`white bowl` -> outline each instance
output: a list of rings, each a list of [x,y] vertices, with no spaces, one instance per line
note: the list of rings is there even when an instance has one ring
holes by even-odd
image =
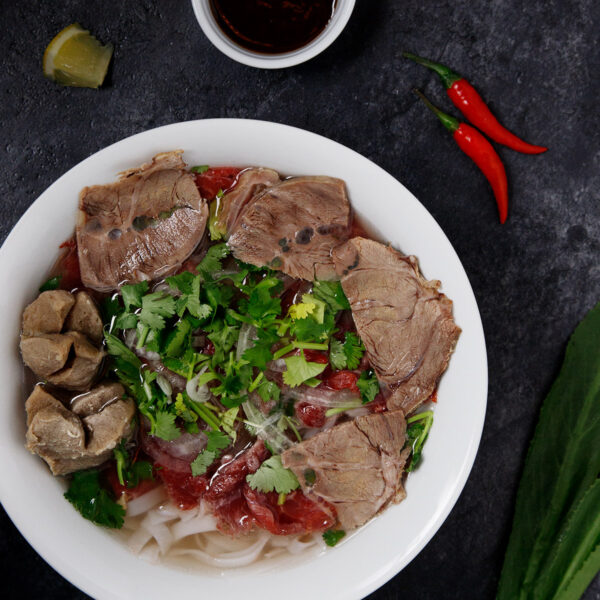
[[[266,69],[275,69],[293,66],[309,60],[325,50],[339,35],[346,25],[352,13],[356,0],[337,0],[337,5],[330,21],[324,30],[314,39],[304,46],[296,50],[279,54],[264,54],[246,49],[237,44],[223,32],[215,19],[210,6],[210,0],[192,0],[193,10],[200,26],[207,37],[218,49],[229,57],[236,61],[249,66]]]
[[[309,132],[274,123],[228,119],[219,119],[172,124],[127,138],[89,157],[52,184],[28,209],[0,249],[0,280],[7,283],[2,298],[2,334],[0,338],[0,380],[4,386],[0,407],[0,461],[4,470],[0,479],[0,500],[16,526],[41,556],[68,580],[95,598],[143,598],[147,600],[197,596],[269,600],[319,598],[331,600],[355,600],[367,595],[395,575],[424,547],[445,520],[463,488],[476,455],[485,416],[487,389],[486,349],[479,312],[467,276],[450,242],[425,208],[401,184],[375,164],[344,146]],[[119,171],[144,163],[158,152],[181,148],[189,165],[268,165],[285,174],[324,174],[345,179],[351,201],[358,214],[396,247],[418,256],[424,276],[442,280],[444,292],[454,301],[454,315],[463,332],[439,388],[434,420],[420,468],[408,477],[406,500],[383,513],[338,546],[317,557],[300,557],[290,562],[255,565],[223,573],[200,567],[195,572],[181,572],[163,565],[151,565],[133,556],[115,535],[84,520],[62,496],[65,483],[51,476],[44,462],[24,449],[25,422],[22,365],[17,348],[21,314],[25,305],[34,298],[57,253],[57,246],[73,233],[78,193],[85,185],[111,182]]]

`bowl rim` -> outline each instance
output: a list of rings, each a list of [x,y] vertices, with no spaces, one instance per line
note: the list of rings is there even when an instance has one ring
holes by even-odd
[[[290,568],[270,571],[273,589],[261,590],[256,597],[251,591],[246,597],[267,600],[279,598],[284,585],[291,575],[312,573],[314,569],[323,575],[317,580],[324,581],[323,568],[331,569],[355,587],[344,587],[336,580],[328,582],[328,597],[347,600],[362,598],[389,580],[415,557],[436,533],[452,509],[463,489],[473,465],[482,434],[486,410],[488,381],[486,345],[478,307],[465,271],[448,239],[425,207],[399,182],[376,164],[354,151],[328,138],[297,128],[272,122],[240,119],[208,119],[170,124],[130,136],[100,150],[69,170],[45,190],[23,215],[0,248],[0,273],[16,277],[24,270],[11,262],[15,248],[26,249],[31,242],[27,226],[43,219],[37,227],[53,236],[42,217],[54,214],[49,202],[68,187],[102,182],[90,181],[87,173],[92,165],[112,170],[112,180],[116,174],[120,154],[127,150],[127,160],[137,161],[136,151],[149,158],[154,138],[161,138],[160,146],[165,150],[165,139],[174,140],[187,136],[199,141],[207,138],[201,133],[217,129],[220,138],[228,128],[239,131],[239,140],[278,139],[311,145],[320,157],[339,152],[339,165],[354,161],[353,165],[378,176],[378,184],[394,186],[418,221],[423,219],[445,251],[439,257],[440,266],[451,264],[462,288],[461,296],[468,307],[454,306],[469,313],[468,342],[476,352],[472,357],[473,380],[471,384],[470,411],[460,415],[460,422],[467,420],[471,423],[467,438],[459,441],[463,448],[458,464],[453,465],[453,479],[442,491],[443,497],[428,516],[423,529],[413,535],[402,552],[397,551],[395,540],[389,538],[389,524],[399,519],[391,514],[396,508],[423,503],[427,498],[410,492],[406,500],[369,523],[334,550]],[[38,525],[47,515],[46,498],[24,503],[10,483],[23,477],[17,466],[26,463],[39,472],[46,472],[46,479],[36,482],[41,496],[48,480],[52,480],[39,459],[24,452],[15,456],[15,447],[23,448],[23,437],[10,444],[10,421],[0,419],[0,451],[7,469],[4,478],[0,479],[0,499],[13,522],[42,558],[64,577],[95,598],[135,598],[137,593],[117,587],[130,582],[117,571],[113,572],[114,579],[81,563],[88,537],[98,544],[95,557],[120,565],[129,560],[130,552],[107,533],[81,518],[62,497],[53,505],[55,521],[69,523],[69,531],[63,536],[78,544],[66,554],[57,550],[66,541],[50,537],[57,524],[51,523],[41,530]],[[147,598],[162,598],[173,573],[180,574],[169,567],[154,567],[148,572],[146,563],[130,555],[136,561],[135,576],[127,572],[138,583],[147,581]],[[264,581],[264,574],[226,571],[229,589],[247,589],[247,584]],[[435,486],[437,482],[426,479],[425,475],[436,460],[447,460],[440,454],[431,452],[432,465],[412,473],[407,487]],[[14,324],[5,326],[5,336],[0,341],[8,357],[19,326]],[[181,589],[195,589],[199,581],[210,584],[211,578],[197,579],[205,573],[199,570],[180,581]],[[433,427],[428,445],[444,444],[442,432]],[[441,417],[448,414],[448,404],[439,403],[435,412]],[[290,599],[305,598],[307,589],[287,593]],[[458,322],[464,329],[454,357],[455,362],[466,332],[466,323]],[[0,376],[8,376],[9,366],[0,363]],[[370,569],[361,579],[356,579],[366,564]],[[354,569],[344,561],[349,558],[354,562]],[[130,147],[138,147],[131,158]],[[355,537],[363,543],[350,543]],[[73,214],[75,201],[70,199]],[[21,407],[14,406],[15,415]]]
[[[323,31],[306,45],[292,51],[272,55],[260,53],[243,48],[226,35],[217,23],[210,7],[210,0],[191,0],[192,5],[195,16],[203,32],[215,47],[230,58],[242,64],[256,68],[271,69],[279,69],[294,66],[310,60],[322,52],[334,42],[343,30],[351,16],[355,5],[355,0],[337,0],[337,5],[330,21]]]

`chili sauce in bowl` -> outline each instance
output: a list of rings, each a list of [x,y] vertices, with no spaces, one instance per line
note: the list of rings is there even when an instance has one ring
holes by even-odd
[[[237,44],[252,51],[270,54],[278,54],[299,49],[315,39],[328,25],[336,8],[337,0],[210,0],[211,9],[219,26],[228,37]]]

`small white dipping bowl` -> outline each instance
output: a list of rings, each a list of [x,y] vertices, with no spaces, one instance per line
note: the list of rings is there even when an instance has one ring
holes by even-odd
[[[356,0],[337,0],[337,5],[330,21],[323,31],[309,43],[296,50],[278,54],[267,54],[249,50],[235,43],[220,27],[216,21],[210,6],[210,0],[192,0],[193,9],[200,26],[213,45],[226,55],[236,61],[249,66],[266,69],[276,69],[290,67],[308,61],[326,49],[339,35],[346,25],[352,13]]]

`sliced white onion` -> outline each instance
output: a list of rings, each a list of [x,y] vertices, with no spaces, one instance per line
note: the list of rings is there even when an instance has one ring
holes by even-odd
[[[191,399],[196,402],[203,403],[211,399],[211,395],[210,388],[205,384],[198,386],[199,377],[207,370],[207,367],[203,367],[193,378],[186,383],[186,392]]]
[[[243,353],[249,348],[253,346],[253,342],[256,338],[256,328],[252,325],[248,323],[243,323],[240,328],[236,351],[236,360],[239,361],[242,357]]]
[[[297,401],[303,401],[313,405],[329,408],[340,408],[348,406],[348,409],[360,407],[362,403],[359,393],[347,389],[337,390],[333,390],[326,388],[313,388],[304,385],[296,388],[289,388],[285,390],[285,395]]]
[[[173,390],[171,384],[163,374],[158,374],[156,380],[157,384],[166,396],[170,399],[172,395]]]
[[[278,428],[276,424],[282,416],[281,412],[267,417],[253,404],[248,401],[242,404],[244,411],[254,430],[254,434],[269,444],[270,448],[277,454],[281,453],[292,446],[293,442]]]

